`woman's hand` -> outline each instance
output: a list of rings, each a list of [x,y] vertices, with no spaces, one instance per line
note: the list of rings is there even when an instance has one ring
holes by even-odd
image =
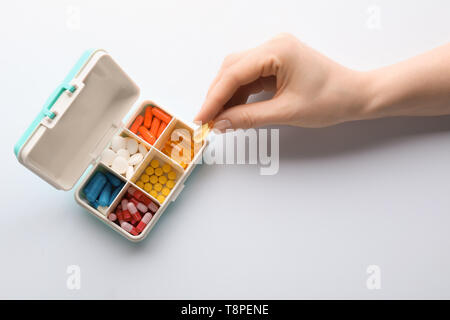
[[[211,120],[215,120],[215,128],[219,130],[256,127],[271,124],[283,124],[307,127],[322,127],[360,118],[365,102],[366,81],[362,73],[348,69],[338,64],[305,45],[289,34],[282,34],[256,48],[228,56],[224,61],[220,70],[210,87],[203,105],[195,120],[205,123]],[[265,101],[246,104],[249,95],[264,91],[273,91],[274,97]]]

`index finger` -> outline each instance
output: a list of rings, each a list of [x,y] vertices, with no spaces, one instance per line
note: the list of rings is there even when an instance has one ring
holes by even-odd
[[[217,80],[216,85],[212,88],[198,114],[195,120],[205,123],[211,120],[213,120],[230,98],[232,97],[239,87],[251,83],[264,75],[264,61],[261,56],[261,53],[251,53],[224,69],[223,71]]]

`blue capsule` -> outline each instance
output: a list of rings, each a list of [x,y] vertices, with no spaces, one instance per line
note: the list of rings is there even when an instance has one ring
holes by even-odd
[[[94,203],[97,199],[104,187],[107,181],[105,175],[100,172],[97,172],[92,179],[88,185],[85,189],[85,193],[86,197],[89,202]]]
[[[111,173],[109,172],[107,172],[105,173],[108,180],[114,187],[118,187],[122,182],[122,181]]]
[[[115,188],[115,189],[111,195],[110,200],[108,204],[108,206],[111,205],[111,204],[117,196],[123,187],[123,182],[121,185]]]
[[[98,202],[99,206],[108,206],[110,202],[112,187],[111,183],[107,182],[106,183],[101,192],[99,197]]]

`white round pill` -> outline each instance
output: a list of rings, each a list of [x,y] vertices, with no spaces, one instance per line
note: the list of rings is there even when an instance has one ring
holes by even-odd
[[[133,166],[128,166],[127,170],[126,171],[126,177],[127,179],[131,179],[134,173],[134,169]]]
[[[126,147],[130,154],[135,154],[138,150],[138,142],[135,140],[131,138],[129,138],[128,140],[127,138],[127,143]]]
[[[111,166],[112,163],[116,156],[116,153],[112,150],[108,148],[103,151],[101,155],[101,161],[105,164],[109,166]]]
[[[120,156],[118,156],[113,160],[112,165],[112,169],[120,174],[124,174],[126,171],[128,167],[128,164],[126,159]]]
[[[116,136],[112,138],[111,147],[111,149],[117,152],[120,149],[124,149],[126,146],[126,139],[120,136]]]
[[[124,149],[119,149],[117,152],[117,156],[123,157],[124,159],[128,161],[129,157],[130,159],[130,154],[128,150]]]
[[[144,156],[147,152],[147,148],[141,143],[140,142],[138,149],[139,147],[139,152],[143,154]]]
[[[136,165],[142,161],[143,159],[143,157],[141,153],[137,153],[133,155],[129,158],[128,163],[130,165]]]

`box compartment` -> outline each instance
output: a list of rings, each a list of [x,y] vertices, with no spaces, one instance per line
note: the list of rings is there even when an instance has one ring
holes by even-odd
[[[194,130],[184,122],[178,119],[174,119],[171,123],[171,126],[167,128],[165,134],[161,136],[155,145],[157,149],[177,163],[186,171],[202,148],[204,143],[200,144],[195,144],[193,138]],[[172,150],[168,151],[172,147],[167,147],[168,141],[174,141]],[[182,154],[178,153],[177,150],[182,150]],[[185,157],[184,152],[189,152]]]
[[[142,191],[147,194],[150,198],[155,200],[158,204],[162,205],[170,200],[173,193],[178,187],[178,182],[182,179],[184,175],[184,171],[180,165],[155,148],[153,148],[144,160],[136,171],[132,178],[130,182]],[[161,202],[158,198],[154,196],[148,191],[144,188],[140,187],[137,183],[143,174],[147,172],[144,171],[151,165],[152,160],[158,160],[160,164],[161,169],[164,164],[169,164],[171,168],[176,174],[176,178],[174,179],[175,185],[170,189],[170,193],[166,196],[165,195],[165,200]],[[168,174],[163,173],[164,177]],[[157,192],[160,194],[160,191]]]

